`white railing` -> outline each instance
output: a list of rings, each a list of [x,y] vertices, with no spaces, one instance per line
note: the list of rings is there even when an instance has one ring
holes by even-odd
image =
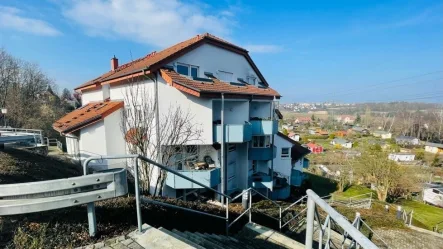
[[[343,234],[352,241],[348,248],[351,248],[360,246],[365,249],[377,249],[378,247],[359,231],[359,229],[355,227],[342,215],[338,213],[335,209],[328,205],[328,203],[311,190],[306,191],[308,197],[307,204],[307,219],[306,230],[305,249],[313,249],[313,241],[315,221],[318,225],[319,232],[318,235],[318,248],[330,249],[332,244],[331,229],[331,224],[333,223],[343,229]],[[317,207],[321,208],[327,215],[323,223],[321,220]],[[344,248],[344,242],[341,247]],[[325,245],[323,248],[323,241]]]

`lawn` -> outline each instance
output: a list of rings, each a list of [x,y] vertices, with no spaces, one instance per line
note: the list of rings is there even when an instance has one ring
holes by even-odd
[[[324,177],[310,173],[306,172],[305,174],[309,177],[310,186],[307,187],[311,189],[320,196],[326,196],[331,194],[336,191],[337,187],[337,185],[334,181]]]
[[[358,196],[370,193],[372,192],[373,193],[372,197],[375,198],[377,197],[376,192],[364,186],[358,185],[352,185],[351,187],[347,188],[344,192],[340,193],[341,192],[335,192],[334,195],[335,196],[346,198],[355,197],[353,196]],[[365,198],[368,196],[362,196]]]
[[[413,209],[414,210],[413,217],[425,225],[427,229],[432,230],[432,229],[437,223],[442,222],[443,222],[443,209],[437,207],[422,203],[422,202],[410,200],[402,200],[398,202],[396,202],[405,208],[407,210]]]

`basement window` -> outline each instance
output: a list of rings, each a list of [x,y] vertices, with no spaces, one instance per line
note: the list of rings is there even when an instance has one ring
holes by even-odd
[[[196,66],[191,65],[187,64],[177,63],[177,71],[178,73],[186,76],[197,77],[198,77],[198,69],[200,69]]]

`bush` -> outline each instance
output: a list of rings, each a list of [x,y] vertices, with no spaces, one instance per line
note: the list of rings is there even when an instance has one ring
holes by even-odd
[[[334,139],[335,138],[335,134],[329,134],[329,139]]]

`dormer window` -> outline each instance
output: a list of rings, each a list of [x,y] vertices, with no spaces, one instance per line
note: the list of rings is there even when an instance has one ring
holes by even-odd
[[[219,80],[226,82],[232,82],[233,80],[233,74],[234,73],[230,72],[219,70],[218,72]]]
[[[191,65],[187,64],[177,63],[177,73],[187,76],[196,77],[198,77],[198,69],[200,69],[196,66]]]

